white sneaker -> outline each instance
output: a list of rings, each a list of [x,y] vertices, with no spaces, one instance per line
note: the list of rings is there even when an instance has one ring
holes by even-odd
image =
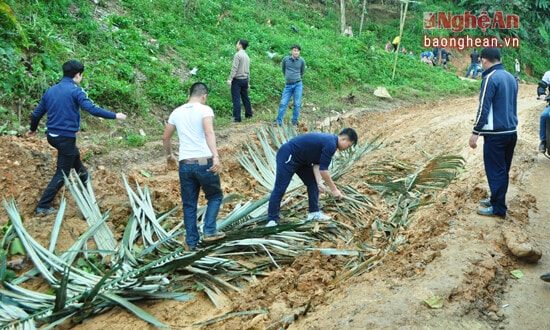
[[[273,220],[270,220],[266,225],[265,227],[272,227],[277,226],[277,222]]]
[[[316,211],[318,212],[313,212],[308,214],[307,220],[310,221],[312,220],[317,221],[326,221],[331,220],[331,217],[327,215],[326,215],[320,211]]]

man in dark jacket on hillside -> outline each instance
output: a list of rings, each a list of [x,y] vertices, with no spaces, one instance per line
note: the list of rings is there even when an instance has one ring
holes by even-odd
[[[469,142],[470,148],[476,148],[479,135],[484,137],[483,155],[485,170],[491,194],[490,199],[479,201],[484,207],[478,207],[478,215],[505,217],[507,208],[505,199],[509,183],[509,174],[517,138],[517,127],[518,123],[517,106],[518,85],[514,77],[506,71],[501,63],[501,54],[499,48],[485,48],[481,53],[481,59],[483,68],[482,81],[478,108],[474,125]]]
[[[73,167],[84,184],[88,179],[88,173],[81,160],[79,150],[76,144],[76,135],[80,127],[80,108],[95,116],[111,119],[126,119],[126,115],[122,113],[113,113],[97,106],[88,98],[86,93],[78,85],[83,80],[84,65],[74,59],[63,64],[63,77],[61,81],[47,90],[42,97],[39,104],[32,114],[29,135],[34,136],[41,118],[47,113],[47,137],[48,143],[58,150],[56,172],[43,194],[35,210],[38,215],[45,215],[55,213],[55,209],[51,206],[52,202],[64,183],[64,175],[68,176]]]

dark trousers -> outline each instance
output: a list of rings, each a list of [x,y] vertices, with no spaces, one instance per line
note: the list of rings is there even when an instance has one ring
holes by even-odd
[[[486,174],[491,194],[490,199],[494,214],[504,217],[507,211],[506,200],[506,195],[509,183],[509,173],[511,166],[513,155],[517,140],[517,133],[505,135],[488,135],[484,136],[483,156]]]
[[[41,208],[47,208],[51,207],[52,202],[61,188],[64,184],[64,175],[69,176],[70,170],[74,168],[80,179],[84,184],[88,179],[88,173],[81,160],[79,150],[76,144],[76,138],[65,137],[63,136],[53,137],[48,134],[47,137],[48,143],[58,151],[56,172],[44,192],[37,206]]]
[[[318,200],[319,196],[319,192],[316,180],[313,171],[313,167],[310,163],[306,165],[295,162],[290,152],[290,148],[287,144],[283,144],[277,153],[276,158],[276,176],[273,190],[270,197],[268,205],[268,221],[272,220],[277,221],[279,220],[280,206],[281,202],[294,174],[298,175],[307,188],[308,197],[309,213],[319,211]]]
[[[233,116],[235,121],[241,121],[241,99],[245,109],[245,117],[248,118],[252,117],[252,111],[251,104],[248,93],[248,79],[241,79],[233,78],[231,85],[231,91],[233,107]]]

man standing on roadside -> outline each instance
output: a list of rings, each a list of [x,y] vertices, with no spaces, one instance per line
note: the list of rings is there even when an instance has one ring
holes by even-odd
[[[475,48],[471,54],[470,53],[471,63],[465,76],[467,79],[472,71],[473,71],[473,79],[476,79],[477,73],[477,69],[479,57],[479,55],[476,48]]]
[[[179,173],[185,230],[186,234],[185,242],[188,249],[195,250],[200,238],[197,226],[197,206],[200,189],[202,189],[208,202],[204,216],[203,237],[204,241],[210,241],[223,238],[226,234],[216,229],[216,219],[222,202],[223,194],[221,187],[219,174],[221,166],[216,144],[216,140],[213,125],[214,112],[206,103],[208,92],[207,86],[201,82],[197,82],[190,87],[189,102],[177,108],[170,114],[163,136],[163,145],[168,158],[168,164],[175,163],[176,159],[172,152],[170,140],[176,130],[179,140]]]
[[[509,183],[509,173],[517,140],[517,127],[518,123],[517,110],[517,103],[518,85],[513,76],[505,70],[501,62],[501,54],[499,48],[484,48],[481,53],[481,58],[483,69],[481,88],[477,113],[469,144],[471,148],[476,148],[479,136],[484,136],[483,155],[485,170],[491,194],[490,199],[479,201],[485,207],[479,207],[477,213],[486,216],[496,216],[504,218],[507,210],[506,201],[506,195]]]
[[[79,149],[76,144],[76,134],[80,128],[80,108],[95,116],[110,119],[126,119],[126,115],[122,113],[114,113],[99,107],[93,103],[79,85],[83,79],[84,65],[77,60],[69,60],[62,65],[63,77],[61,81],[47,90],[42,97],[39,104],[33,112],[31,118],[29,135],[35,136],[38,125],[42,117],[47,113],[47,142],[58,151],[56,171],[37,205],[36,214],[41,215],[47,215],[57,212],[51,205],[58,192],[64,184],[64,176],[69,176],[71,169],[75,170],[82,182],[86,183],[88,179],[88,173],[82,162]]]
[[[250,118],[253,116],[250,99],[249,98],[248,91],[250,88],[250,59],[245,51],[248,46],[248,41],[244,39],[240,39],[236,45],[237,52],[234,56],[232,68],[228,79],[227,84],[231,86],[231,91],[233,107],[233,118],[232,122],[241,122],[241,99],[245,109],[245,118]]]
[[[301,101],[303,88],[302,82],[302,78],[305,72],[306,66],[304,59],[300,56],[301,48],[298,44],[291,46],[291,55],[287,55],[282,62],[282,71],[285,78],[285,87],[283,91],[281,101],[279,106],[277,120],[273,123],[276,125],[281,125],[289,102],[291,97],[293,97],[293,113],[291,121],[293,125],[297,125],[300,112]]]
[[[356,144],[358,139],[356,131],[351,128],[344,128],[339,135],[318,132],[302,134],[291,139],[280,147],[276,156],[276,174],[274,186],[269,200],[268,209],[267,227],[272,227],[278,224],[280,209],[280,203],[293,177],[296,173],[307,187],[309,210],[307,220],[324,221],[330,220],[330,217],[321,212],[318,205],[319,191],[326,192],[326,188],[322,181],[326,182],[335,198],[341,199],[343,195],[332,180],[328,169],[333,156],[336,150],[345,150]]]

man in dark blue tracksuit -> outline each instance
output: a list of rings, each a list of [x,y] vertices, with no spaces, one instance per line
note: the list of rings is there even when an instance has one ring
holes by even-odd
[[[325,221],[331,219],[321,212],[318,205],[319,191],[326,192],[323,180],[327,183],[333,196],[337,198],[342,198],[342,194],[332,180],[328,168],[336,150],[345,150],[357,143],[357,133],[351,128],[344,128],[339,135],[315,132],[303,134],[293,138],[281,146],[276,155],[276,176],[273,190],[271,194],[268,206],[268,219],[267,227],[276,226],[279,220],[280,204],[293,175],[297,174],[306,186],[308,194],[309,210],[308,220]]]
[[[63,77],[61,81],[47,90],[42,97],[39,104],[31,115],[30,135],[34,136],[42,117],[47,113],[47,142],[58,151],[56,172],[44,192],[36,208],[36,214],[43,215],[57,212],[51,205],[58,192],[64,184],[64,175],[68,176],[71,169],[75,169],[82,182],[87,182],[88,174],[81,160],[80,153],[76,143],[76,135],[80,128],[80,108],[95,116],[110,119],[126,119],[126,115],[122,113],[114,113],[97,106],[88,98],[86,93],[79,85],[83,79],[84,65],[77,60],[69,60],[63,64]]]
[[[512,74],[506,71],[501,63],[501,54],[499,48],[485,48],[481,53],[482,64],[484,71],[482,75],[483,79],[480,93],[479,104],[472,134],[469,140],[470,147],[476,148],[479,135],[484,137],[483,156],[486,174],[491,194],[490,199],[479,201],[484,206],[478,208],[478,214],[489,216],[505,217],[507,208],[505,199],[509,183],[509,173],[517,138],[517,127],[518,123],[517,110],[517,101],[518,85]]]

